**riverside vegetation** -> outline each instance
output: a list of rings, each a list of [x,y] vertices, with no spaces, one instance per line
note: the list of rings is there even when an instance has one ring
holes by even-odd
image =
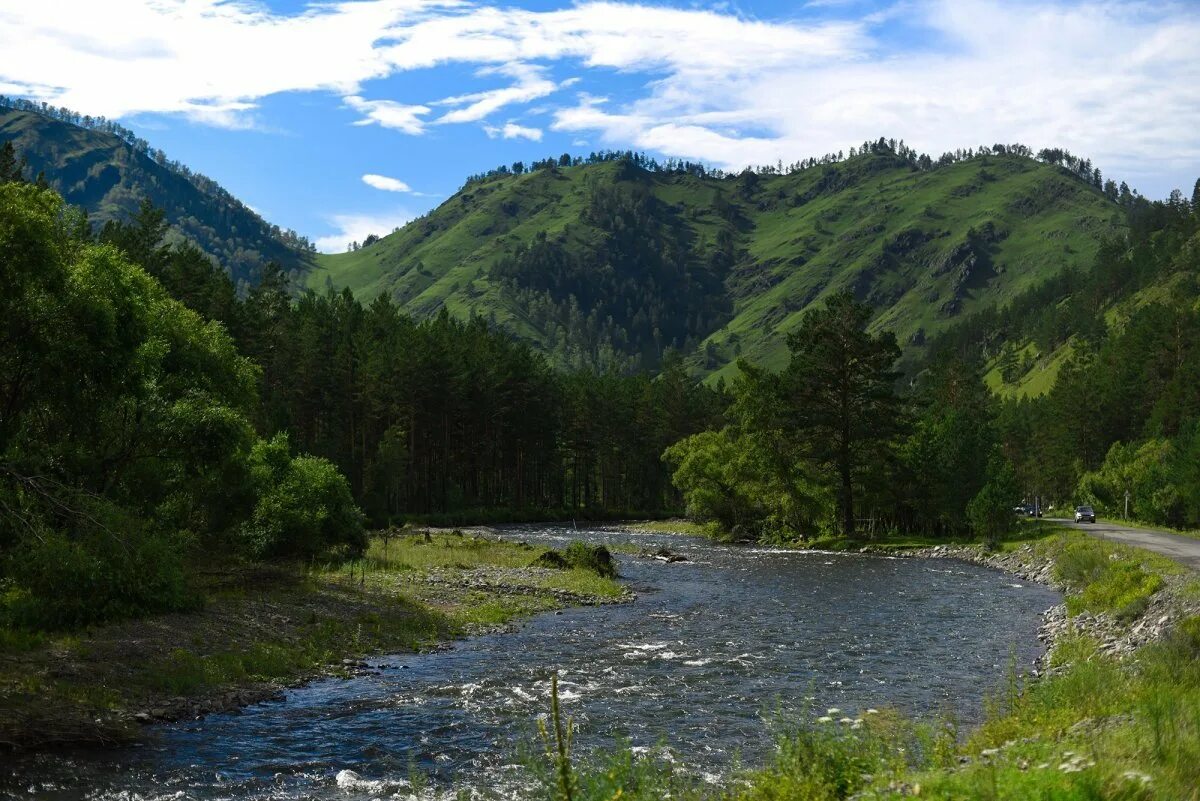
[[[0,745],[27,748],[71,744],[120,742],[137,736],[140,723],[193,717],[275,697],[283,686],[329,674],[338,675],[368,669],[362,656],[426,650],[450,638],[500,627],[519,617],[566,606],[621,602],[630,596],[616,581],[611,558],[603,548],[574,543],[563,552],[452,531],[397,530],[374,534],[361,557],[344,563],[308,566],[249,564],[210,565],[195,578],[204,606],[188,613],[109,623],[70,633],[5,630],[0,657]]]

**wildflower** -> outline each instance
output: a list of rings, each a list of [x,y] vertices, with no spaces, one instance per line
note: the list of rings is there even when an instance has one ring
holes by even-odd
[[[828,723],[832,721],[832,717],[827,715],[816,718],[818,723]]]

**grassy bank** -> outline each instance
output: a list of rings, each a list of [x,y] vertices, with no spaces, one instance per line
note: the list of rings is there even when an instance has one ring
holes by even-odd
[[[580,800],[673,798],[712,801],[822,801],[905,798],[1070,801],[1088,799],[1193,800],[1200,795],[1200,579],[1163,557],[1069,532],[1056,532],[1036,540],[1005,542],[1001,559],[1050,565],[1049,576],[1066,591],[1066,609],[1045,674],[1039,678],[1021,677],[1015,669],[986,705],[984,723],[973,732],[961,733],[948,721],[906,718],[893,710],[829,710],[778,734],[777,754],[766,765],[742,771],[726,786],[718,789],[668,765],[636,758],[626,748],[603,754],[577,755],[570,774],[570,793],[564,793],[560,769],[547,784],[548,796]],[[1142,642],[1138,648],[1121,649],[1120,642]]]
[[[235,708],[276,695],[280,687],[327,674],[347,674],[362,668],[361,657],[371,654],[419,651],[454,637],[506,624],[516,618],[560,607],[622,600],[625,590],[614,580],[569,560],[570,551],[547,563],[545,548],[454,533],[406,534],[373,537],[364,559],[336,566],[225,565],[202,574],[197,589],[206,600],[201,611],[120,622],[76,632],[51,634],[0,629],[0,746],[24,748],[65,744],[117,742],[137,735],[141,723],[182,718]]]

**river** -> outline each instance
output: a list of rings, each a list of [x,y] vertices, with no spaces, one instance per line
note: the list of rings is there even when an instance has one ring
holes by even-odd
[[[548,709],[549,676],[558,670],[563,704],[578,726],[576,751],[585,754],[623,737],[718,782],[734,761],[759,762],[771,749],[771,722],[810,718],[836,706],[851,716],[869,707],[894,706],[920,717],[951,713],[966,726],[979,720],[985,694],[1001,685],[1011,660],[1026,669],[1042,650],[1034,634],[1042,611],[1060,601],[1057,593],[982,567],[946,560],[906,559],[722,545],[695,538],[612,530],[532,526],[502,529],[501,536],[560,546],[574,538],[603,543],[634,542],[646,548],[668,547],[689,561],[671,563],[620,555],[618,570],[639,598],[630,604],[567,610],[526,620],[513,631],[471,638],[432,653],[370,659],[374,671],[354,678],[318,681],[242,712],[150,728],[142,745],[114,750],[35,755],[10,762],[0,787],[34,798],[137,801],[153,799],[404,798],[413,794],[408,780],[419,776],[420,796],[451,797],[467,788],[486,798],[518,796],[528,779],[515,754],[535,743],[536,719]]]

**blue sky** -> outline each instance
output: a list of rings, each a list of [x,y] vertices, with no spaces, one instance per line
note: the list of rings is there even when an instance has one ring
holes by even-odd
[[[0,6],[0,91],[119,119],[164,151],[217,180],[270,220],[315,238],[326,251],[344,249],[345,241],[387,231],[436,205],[455,191],[466,175],[516,161],[614,147],[698,160],[730,169],[836,151],[881,136],[900,138],[934,155],[948,149],[1001,141],[1067,147],[1154,198],[1181,187],[1189,194],[1200,164],[1200,3],[1040,0],[817,0],[805,3],[487,3],[462,0],[351,0],[245,2],[241,0],[20,0]]]

